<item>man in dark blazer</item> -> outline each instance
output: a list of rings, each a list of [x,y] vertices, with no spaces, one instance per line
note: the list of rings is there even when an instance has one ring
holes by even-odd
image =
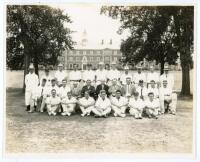
[[[91,98],[92,96],[95,100],[96,96],[95,91],[95,87],[91,85],[91,80],[89,79],[87,79],[85,87],[84,85],[81,91],[81,96],[84,97],[85,91],[88,91],[90,96]]]
[[[122,95],[128,98],[132,96],[134,93],[135,91],[136,93],[136,88],[133,83],[132,85],[131,83],[131,79],[132,78],[128,77],[126,79],[126,84],[122,86],[121,92],[122,90]]]
[[[106,81],[105,80],[101,80],[101,84],[99,84],[96,88],[96,96],[97,94],[96,98],[98,98],[98,94],[99,95],[101,90],[105,90],[105,91],[108,97],[110,95],[108,91],[109,90],[109,86],[105,84]]]

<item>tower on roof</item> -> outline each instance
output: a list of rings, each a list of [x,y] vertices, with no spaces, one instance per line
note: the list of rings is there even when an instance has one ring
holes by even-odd
[[[87,43],[88,43],[87,34],[86,30],[84,30],[81,37],[81,46],[86,47]]]

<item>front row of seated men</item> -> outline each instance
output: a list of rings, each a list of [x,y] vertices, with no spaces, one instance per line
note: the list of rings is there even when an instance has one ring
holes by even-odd
[[[51,86],[45,86],[46,80],[44,79],[39,87],[38,87],[36,96],[32,98],[34,98],[33,102],[37,107],[37,111],[43,112],[46,106],[47,111],[49,115],[55,115],[60,112],[64,116],[70,116],[78,107],[82,112],[81,116],[87,116],[93,113],[97,117],[106,117],[112,113],[116,117],[125,117],[128,110],[129,110],[130,115],[134,116],[137,119],[142,119],[143,114],[151,118],[156,118],[157,120],[159,114],[163,114],[168,109],[170,113],[175,115],[176,111],[177,95],[169,88],[168,88],[166,79],[163,81],[163,85],[159,89],[155,87],[155,82],[151,81],[151,85],[149,88],[145,89],[142,82],[136,87],[132,86],[129,93],[129,81],[127,78],[127,84],[120,89],[116,86],[116,90],[114,91],[114,86],[109,88],[104,89],[104,86],[107,87],[103,80],[101,85],[100,83],[100,88],[97,87],[96,90],[90,85],[89,79],[84,87],[82,89],[78,94],[74,89],[67,85],[66,79],[62,81],[62,87],[58,88],[54,79]],[[30,112],[34,111],[33,107]],[[78,86],[74,83],[76,85],[75,88]]]

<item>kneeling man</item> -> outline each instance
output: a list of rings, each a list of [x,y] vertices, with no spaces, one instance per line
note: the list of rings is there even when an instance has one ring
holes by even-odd
[[[66,115],[69,116],[74,112],[77,101],[75,97],[73,97],[71,91],[67,92],[67,97],[63,98],[61,102],[62,107],[63,109],[63,113],[62,111],[61,115],[66,116]]]
[[[148,94],[148,99],[146,101],[146,114],[147,114],[149,118],[153,118],[152,117],[156,119],[158,118],[158,113],[160,104],[158,100],[154,98],[154,94],[155,93],[151,92],[149,93]]]
[[[51,92],[51,96],[47,98],[46,102],[47,106],[47,111],[49,115],[54,115],[55,116],[56,115],[59,108],[60,101],[61,103],[60,96],[59,98],[56,94],[56,90],[54,89],[52,89]]]
[[[117,116],[124,117],[126,116],[125,112],[128,106],[128,100],[124,97],[121,96],[121,92],[122,91],[118,90],[116,92],[116,97],[111,100],[111,105],[113,112],[114,110],[114,114],[115,118]]]
[[[136,92],[132,95],[135,95],[129,99],[129,103],[128,106],[130,109],[129,113],[137,119],[142,119],[142,114],[143,110],[145,107],[144,101],[139,97],[139,93],[137,92]]]
[[[106,97],[106,92],[105,90],[101,90],[100,93],[100,95],[97,100],[94,108],[92,111],[95,115],[95,117],[107,117],[107,116],[111,111],[111,104],[110,100]]]
[[[78,102],[78,106],[79,105],[82,112],[81,116],[85,117],[84,116],[86,115],[89,116],[92,110],[93,108],[94,110],[95,101],[93,97],[90,97],[89,91],[85,91],[84,93],[84,97],[80,98]]]

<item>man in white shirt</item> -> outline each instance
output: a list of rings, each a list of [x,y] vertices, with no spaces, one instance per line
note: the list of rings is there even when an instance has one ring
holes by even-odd
[[[77,101],[75,97],[74,98],[69,90],[67,93],[67,97],[66,95],[63,99],[62,97],[61,103],[63,110],[64,111],[60,114],[63,116],[67,116],[65,115],[70,116],[71,116],[71,112],[72,114],[75,110],[75,108]]]
[[[46,104],[46,100],[48,93],[48,87],[46,85],[47,82],[46,79],[43,79],[40,85],[38,86],[37,91],[37,110],[41,112],[43,112]]]
[[[159,96],[159,90],[156,85],[155,80],[151,80],[149,83],[151,84],[148,86],[147,93],[151,93],[150,92],[154,93],[154,98],[157,98],[158,100]]]
[[[79,83],[80,82],[82,78],[81,79],[82,74],[81,73],[78,69],[77,64],[74,64],[74,67],[73,72],[72,70],[69,74],[69,79],[72,85],[73,83],[74,82],[78,82]]]
[[[59,108],[60,108],[59,104],[61,103],[60,96],[59,98],[56,94],[56,90],[54,89],[52,89],[51,94],[51,96],[47,98],[46,102],[47,106],[47,111],[49,115],[50,117],[50,115],[54,115],[54,117],[57,113]]]
[[[116,62],[112,62],[111,64],[111,68],[107,73],[107,80],[108,84],[107,82],[108,86],[111,86],[112,84],[112,80],[114,79],[118,80],[116,81],[118,82],[120,78],[120,72],[121,71],[117,70],[116,66]]]
[[[60,87],[59,91],[59,95],[61,99],[61,100],[66,97],[67,97],[67,93],[71,91],[71,89],[69,85],[67,85],[67,81],[65,78],[62,82],[62,87]]]
[[[158,113],[160,104],[158,100],[154,99],[154,94],[150,92],[148,95],[148,98],[145,103],[146,106],[145,111],[149,118],[153,118],[152,117],[156,119],[158,118]]]
[[[177,94],[175,93],[173,93],[172,88],[168,86],[168,84],[167,80],[163,80],[163,86],[161,86],[160,91],[160,103],[161,111],[162,115],[166,110],[169,110],[169,113],[173,114],[174,116],[176,113],[177,98]]]
[[[167,80],[168,86],[169,88],[170,86],[172,90],[174,86],[174,78],[173,74],[169,74],[169,67],[170,66],[166,65],[164,67],[164,72],[160,77],[160,84],[162,84],[164,80]]]
[[[99,68],[100,69],[96,70],[95,77],[96,85],[97,87],[100,83],[101,85],[101,80],[107,80],[107,73],[105,69],[104,68],[104,64],[105,63],[101,62],[99,64]]]
[[[60,63],[58,66],[58,70],[56,71],[54,76],[55,76],[57,83],[57,84],[60,88],[62,85],[62,81],[63,79],[67,79],[67,75],[65,71],[63,69],[63,65]]]
[[[95,115],[95,117],[107,117],[107,116],[111,111],[111,104],[110,100],[106,97],[106,93],[105,90],[101,90],[100,93],[100,95],[97,100],[94,108],[92,111]]]
[[[139,92],[139,95],[142,100],[146,100],[148,95],[148,93],[147,89],[144,85],[144,84],[143,80],[140,80],[138,86],[137,88],[136,86],[136,91]]]
[[[85,83],[87,80],[91,80],[92,84],[93,85],[94,85],[95,77],[95,73],[92,69],[92,65],[90,64],[87,65],[87,71],[86,69],[83,73],[83,77],[82,78]]]
[[[118,90],[116,92],[116,97],[111,100],[111,105],[112,109],[114,112],[114,116],[117,117],[117,116],[124,117],[126,116],[125,112],[128,106],[128,100],[124,97],[121,96],[121,92],[122,91]]]
[[[39,79],[37,75],[35,74],[34,70],[34,66],[31,64],[29,67],[29,72],[30,73],[26,74],[25,79],[25,104],[27,108],[26,110],[29,112],[33,112],[34,110],[34,106],[36,106],[36,100],[35,100],[37,92],[37,88],[39,84]]]
[[[48,89],[48,93],[47,97],[51,96],[51,92],[53,88],[54,90],[55,88],[57,96],[59,96],[60,92],[60,88],[58,87],[56,83],[56,79],[54,77],[51,81],[51,86],[47,87]]]
[[[139,93],[138,92],[134,92],[133,96],[134,94],[134,96],[129,99],[128,107],[130,108],[129,113],[137,119],[142,119],[142,117],[143,109],[145,108],[145,104],[143,100],[139,97]]]
[[[49,86],[51,86],[51,81],[53,77],[49,74],[49,69],[47,68],[45,68],[45,74],[41,77],[40,82],[40,84],[42,84],[42,80],[45,79],[46,79],[46,84],[47,88]]]
[[[81,116],[84,117],[85,115],[89,116],[92,110],[94,109],[95,101],[93,97],[90,97],[89,92],[90,91],[85,91],[84,93],[84,97],[80,98],[78,102],[78,106],[79,105],[82,112]]]
[[[137,66],[137,73],[134,74],[134,82],[137,86],[138,85],[140,80],[142,80],[145,85],[146,81],[146,75],[142,72],[142,68],[139,64],[139,66]]]
[[[151,72],[147,73],[147,87],[148,87],[151,81],[154,80],[154,81],[158,86],[159,84],[159,79],[160,81],[159,76],[159,74],[155,72],[154,67],[152,66],[150,66],[150,71]]]
[[[132,76],[129,72],[129,68],[130,67],[126,66],[124,68],[124,73],[121,75],[120,80],[122,85],[125,85],[126,83],[126,79],[129,78],[130,78],[131,82],[133,81],[133,77]]]

